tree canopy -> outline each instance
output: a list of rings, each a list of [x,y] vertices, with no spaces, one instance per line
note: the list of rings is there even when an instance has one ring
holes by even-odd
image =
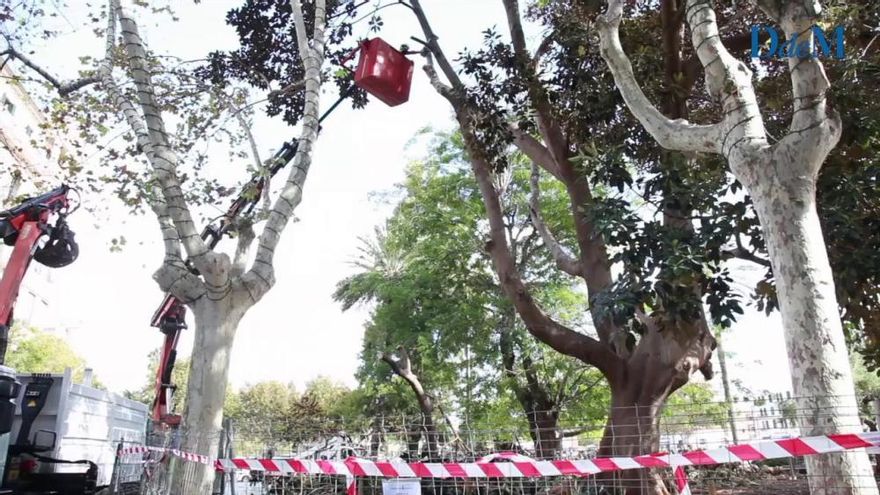
[[[71,369],[74,381],[78,383],[82,382],[87,364],[86,360],[77,353],[66,340],[61,337],[35,327],[27,326],[23,324],[14,324],[10,333],[10,342],[7,354],[6,365],[21,373],[63,373],[67,368]],[[101,389],[105,388],[97,378],[93,377],[92,386]]]

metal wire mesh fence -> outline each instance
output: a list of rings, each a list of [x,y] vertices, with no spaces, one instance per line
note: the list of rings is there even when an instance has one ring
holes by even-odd
[[[849,493],[853,486],[815,469],[807,470],[811,442],[792,443],[805,426],[810,437],[833,433],[830,405],[836,401],[775,395],[728,403],[675,404],[660,411],[642,407],[622,408],[610,412],[616,424],[607,429],[607,418],[588,418],[564,411],[537,412],[532,415],[513,415],[497,423],[463,417],[428,423],[421,418],[396,415],[367,418],[317,418],[313,425],[298,418],[294,426],[277,419],[270,423],[254,418],[227,425],[226,430],[209,435],[216,447],[207,453],[213,458],[338,461],[350,458],[384,460],[408,463],[473,463],[491,454],[509,451],[535,460],[550,459],[573,461],[589,459],[606,466],[609,456],[624,457],[668,453],[700,458],[700,452],[738,444],[747,446],[775,440],[790,451],[777,457],[765,447],[748,447],[762,454],[746,462],[733,455],[729,460],[684,468],[685,483],[690,494],[804,494],[821,487],[826,494]],[[456,477],[421,476],[414,492],[388,486],[395,481],[387,476],[357,476],[355,485],[358,495],[418,493],[444,495],[471,494],[500,495],[654,493],[657,486],[666,486],[670,493],[679,492],[682,480],[675,481],[673,469],[629,469],[589,476],[547,475],[510,477],[474,477],[468,472]],[[241,495],[349,493],[351,479],[341,475],[307,474],[273,471],[272,463],[241,463],[238,470],[217,474],[213,493]],[[169,461],[172,456],[153,453],[140,460],[140,491],[119,493],[172,494],[168,480],[174,476],[193,477],[205,464]],[[152,436],[152,445],[180,449],[194,433],[179,430]],[[857,410],[846,411],[834,421],[851,431],[866,431]],[[858,486],[876,487],[875,472],[861,472],[854,481]],[[537,422],[534,417],[559,417],[557,423]],[[135,474],[120,475],[120,480],[131,480]],[[503,458],[492,462],[510,462]]]

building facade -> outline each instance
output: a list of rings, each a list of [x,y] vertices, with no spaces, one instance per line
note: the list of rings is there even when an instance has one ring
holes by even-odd
[[[0,210],[16,205],[18,198],[42,193],[60,185],[59,157],[63,154],[62,138],[48,129],[45,114],[23,85],[17,80],[15,71],[6,63],[0,71]],[[22,284],[14,311],[14,319],[19,322],[38,327],[44,330],[64,333],[64,327],[52,302],[61,296],[53,286],[53,270],[38,263],[32,263]],[[0,269],[4,268],[12,248],[0,243]]]

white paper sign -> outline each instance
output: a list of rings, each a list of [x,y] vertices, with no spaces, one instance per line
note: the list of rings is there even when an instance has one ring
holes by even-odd
[[[421,495],[421,490],[420,481],[417,479],[393,479],[389,480],[382,480],[382,489],[383,495]]]

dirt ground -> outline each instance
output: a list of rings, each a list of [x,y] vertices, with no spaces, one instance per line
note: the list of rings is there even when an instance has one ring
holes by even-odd
[[[691,486],[692,495],[767,495],[771,494],[776,495],[809,495],[807,480],[766,479],[757,480],[753,483],[747,483],[751,486],[742,486],[734,488],[726,487],[721,487],[713,488],[713,482],[707,482],[701,486]]]

